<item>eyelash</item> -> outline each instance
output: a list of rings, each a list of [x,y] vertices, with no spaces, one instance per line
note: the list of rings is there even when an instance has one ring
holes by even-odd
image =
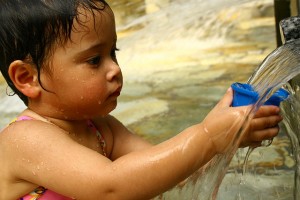
[[[88,64],[93,65],[98,65],[101,59],[100,56],[96,56],[92,58],[91,58],[88,60],[87,61]]]
[[[117,60],[116,51],[120,51],[120,49],[116,48],[114,48],[111,52],[111,56],[113,60],[117,63]]]
[[[96,66],[96,65],[100,65],[99,64],[101,60],[101,59],[100,55],[96,55],[98,56],[93,57],[88,60],[87,61],[88,64]],[[111,51],[110,55],[113,60],[113,61],[117,62],[116,53],[116,51],[121,51],[117,48],[115,48]]]

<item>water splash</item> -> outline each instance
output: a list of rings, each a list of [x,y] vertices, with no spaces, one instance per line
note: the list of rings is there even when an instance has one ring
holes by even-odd
[[[243,133],[244,128],[253,117],[258,108],[278,89],[284,85],[289,91],[292,97],[284,106],[283,113],[285,117],[285,123],[293,145],[293,153],[298,164],[300,156],[298,130],[300,130],[300,126],[298,122],[300,118],[295,110],[300,110],[299,95],[296,91],[300,90],[298,78],[296,83],[293,82],[293,87],[289,85],[288,81],[300,74],[300,41],[297,40],[292,42],[287,43],[273,51],[263,62],[249,79],[248,83],[252,84],[261,97],[259,99],[249,112],[248,116],[245,120],[243,125],[237,134],[235,140],[238,140]],[[185,199],[206,200],[217,199],[218,190],[224,176],[237,147],[233,146],[225,155],[217,155],[205,166],[188,179],[188,180],[184,187],[178,188],[166,193],[158,199]],[[286,188],[277,186],[273,189],[274,192],[271,194],[265,191],[259,194],[259,189],[250,192],[244,196],[243,193],[237,193],[236,199],[253,199],[254,195],[261,199],[290,199],[290,196],[286,196]],[[298,199],[300,192],[299,176],[300,172],[300,167],[297,167],[296,173],[294,195],[294,199]],[[250,149],[247,154],[249,154],[253,149]],[[245,184],[242,180],[239,184]],[[224,200],[221,196],[220,199]]]
[[[291,80],[289,84],[286,85],[286,87],[291,94],[293,94],[294,95],[290,98],[289,102],[282,105],[282,111],[284,118],[284,124],[287,130],[288,135],[291,141],[293,157],[296,162],[295,176],[294,193],[294,199],[300,199],[300,156],[299,158],[300,152],[299,144],[300,140],[300,136],[299,132],[300,128],[299,119],[300,121],[300,115],[299,111],[300,107],[300,94],[299,87],[300,83],[299,81],[299,77],[298,75],[295,79]]]
[[[289,91],[292,96],[288,102],[283,104],[283,108],[284,124],[287,130],[287,133],[291,141],[294,158],[296,162],[295,178],[294,195],[294,199],[300,199],[300,156],[299,141],[300,137],[299,133],[300,127],[299,121],[300,117],[299,112],[300,107],[299,103],[300,101],[299,94],[300,96],[299,89],[300,84],[298,75],[300,72],[300,40],[298,39],[286,43],[282,46],[275,50],[266,60],[263,64],[250,79],[249,82],[256,85],[256,89],[266,96],[269,89],[270,90],[275,90],[279,87],[283,85]],[[267,75],[268,78],[264,80]],[[291,81],[287,83],[290,79]]]
[[[262,105],[273,93],[275,91],[297,75],[299,74],[300,70],[300,40],[293,40],[295,41],[288,42],[274,50],[262,63],[256,70],[250,78],[249,77],[248,83],[252,85],[255,90],[259,92],[261,99],[257,102],[258,106]],[[246,163],[250,155],[254,148],[250,148],[247,153],[245,160],[243,174],[246,170]],[[295,93],[290,90],[288,91],[293,94]]]

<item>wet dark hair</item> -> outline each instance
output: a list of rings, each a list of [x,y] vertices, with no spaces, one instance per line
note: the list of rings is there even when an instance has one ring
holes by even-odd
[[[26,96],[16,89],[8,74],[8,69],[11,63],[16,60],[25,60],[26,58],[30,58],[30,60],[37,69],[39,82],[40,82],[40,71],[46,57],[55,43],[62,44],[67,41],[70,37],[73,24],[73,20],[78,18],[79,12],[78,7],[82,5],[84,9],[95,10],[103,10],[107,4],[104,0],[0,0],[0,70],[8,85],[22,100],[28,106],[28,99]]]

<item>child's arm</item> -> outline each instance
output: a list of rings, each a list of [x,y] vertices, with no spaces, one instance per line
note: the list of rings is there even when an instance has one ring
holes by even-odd
[[[34,184],[43,186],[64,195],[78,199],[123,199],[138,200],[151,198],[165,191],[187,177],[218,153],[222,153],[228,146],[243,121],[247,107],[231,108],[232,92],[228,91],[226,95],[207,117],[203,122],[191,127],[174,137],[158,145],[124,155],[112,161],[85,147],[73,141],[60,129],[52,125],[39,121],[13,123],[7,133],[3,133],[8,135],[6,149],[9,153],[6,164],[13,167],[8,172],[16,181],[25,180]],[[263,118],[263,124],[270,126],[276,126],[281,119],[273,116]],[[271,131],[267,137],[274,137],[278,131]],[[278,113],[278,109],[270,107],[270,112]],[[264,125],[258,129],[269,128]],[[125,149],[129,150],[131,145]]]
[[[225,116],[220,116],[222,112],[219,107],[227,107],[231,104],[232,98],[230,99],[231,87],[228,92],[228,97],[223,99],[209,114],[202,123],[206,127],[205,131],[210,131],[211,139],[214,140],[221,140],[215,142],[220,144],[215,144],[220,147],[224,145],[231,147],[230,143],[233,142],[233,133],[236,133],[239,128],[241,128],[242,124],[250,111],[251,107],[244,107],[230,111],[232,115],[237,115],[233,121],[228,121]],[[256,113],[254,117],[250,122],[248,129],[243,128],[242,130],[246,130],[240,139],[239,147],[253,146],[254,147],[260,146],[262,141],[265,140],[270,139],[277,135],[279,129],[278,124],[282,119],[279,114],[280,110],[279,107],[273,106],[262,106]],[[108,124],[110,124],[113,134],[118,134],[114,136],[114,150],[112,158],[117,158],[130,152],[147,148],[151,146],[149,143],[133,134],[117,120],[112,117],[108,117]],[[224,114],[232,117],[228,115],[228,111],[224,109]],[[226,136],[231,138],[227,138],[228,142],[225,142]],[[228,128],[224,128],[226,123]],[[222,126],[224,130],[221,133]],[[209,124],[213,124],[211,128]],[[224,152],[223,148],[220,152]]]

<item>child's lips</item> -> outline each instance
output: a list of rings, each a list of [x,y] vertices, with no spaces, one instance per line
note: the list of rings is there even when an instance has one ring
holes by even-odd
[[[120,96],[122,87],[121,86],[119,87],[114,91],[116,92],[114,92],[109,96],[113,97],[117,97]]]
[[[115,92],[110,95],[110,96],[114,97],[118,97],[120,94],[120,92],[116,92],[118,91]]]

